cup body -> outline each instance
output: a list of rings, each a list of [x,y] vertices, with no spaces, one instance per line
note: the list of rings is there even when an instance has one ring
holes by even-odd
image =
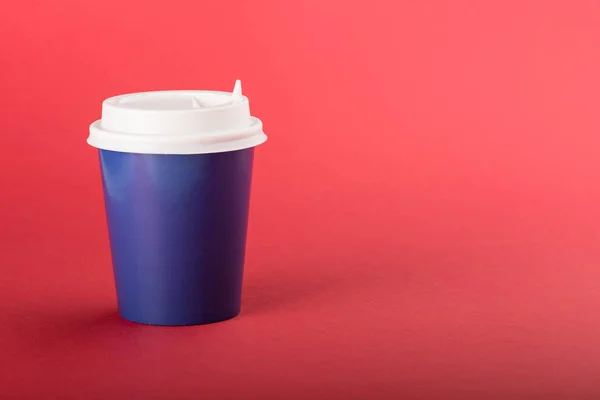
[[[194,325],[216,322],[232,318],[240,312],[242,283],[254,148],[250,147],[242,150],[202,154],[144,154],[99,150],[105,203],[119,312],[126,320],[152,325]]]

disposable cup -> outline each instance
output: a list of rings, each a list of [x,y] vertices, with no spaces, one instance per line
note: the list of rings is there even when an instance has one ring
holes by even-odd
[[[136,93],[109,98],[103,102],[102,118],[91,125],[88,143],[99,149],[102,180],[119,313],[127,320],[152,325],[195,325],[222,321],[238,315],[240,311],[254,147],[266,140],[261,121],[251,116],[247,98],[241,94],[241,86],[238,80],[232,93],[209,91],[171,91]]]

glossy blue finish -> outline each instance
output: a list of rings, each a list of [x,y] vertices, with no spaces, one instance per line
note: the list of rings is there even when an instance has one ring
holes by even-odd
[[[253,157],[253,148],[230,152],[193,155],[170,155],[136,154],[100,150],[100,160],[119,311],[125,319],[140,323],[156,325],[193,325],[221,321],[236,316],[240,310],[242,281]]]

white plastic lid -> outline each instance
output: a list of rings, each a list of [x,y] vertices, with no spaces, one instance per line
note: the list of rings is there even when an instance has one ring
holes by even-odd
[[[167,91],[145,92],[122,95],[110,98],[103,102],[101,119],[92,123],[87,141],[92,146],[100,149],[134,153],[159,154],[196,154],[226,152],[253,147],[266,141],[267,137],[262,130],[262,121],[250,115],[248,98],[242,95],[241,83],[238,79],[232,93],[213,91]]]

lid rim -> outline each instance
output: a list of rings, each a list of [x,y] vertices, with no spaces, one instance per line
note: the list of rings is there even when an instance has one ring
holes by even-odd
[[[103,150],[145,154],[203,154],[233,151],[257,146],[265,142],[267,138],[262,129],[262,122],[255,117],[251,117],[252,124],[245,129],[232,130],[221,132],[202,132],[191,134],[154,134],[126,133],[109,131],[102,128],[101,119],[93,122],[89,127],[90,133],[86,142],[91,146]]]

